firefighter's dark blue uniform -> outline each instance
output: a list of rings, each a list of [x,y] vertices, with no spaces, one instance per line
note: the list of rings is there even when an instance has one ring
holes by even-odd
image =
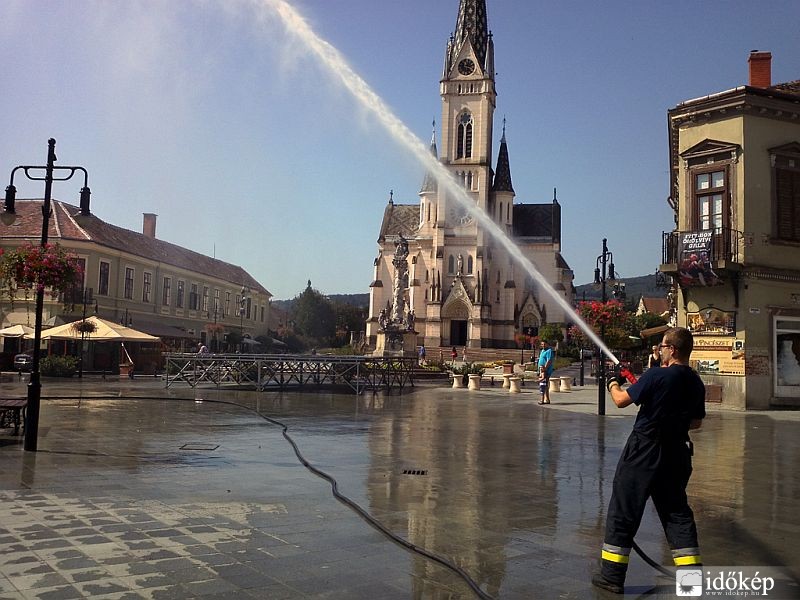
[[[705,388],[698,375],[689,366],[674,364],[669,367],[648,369],[636,383],[627,388],[628,395],[640,408],[633,429],[619,460],[613,484],[613,491],[607,514],[606,530],[602,553],[602,575],[608,581],[623,585],[633,540],[639,526],[648,496],[652,498],[668,540],[676,566],[702,565],[693,513],[688,504],[685,490],[692,471],[690,442],[688,433],[690,420],[705,418]]]

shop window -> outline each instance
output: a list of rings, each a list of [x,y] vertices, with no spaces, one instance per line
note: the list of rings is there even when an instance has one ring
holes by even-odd
[[[775,395],[782,397],[800,397],[800,317],[775,316],[774,327],[774,369]]]

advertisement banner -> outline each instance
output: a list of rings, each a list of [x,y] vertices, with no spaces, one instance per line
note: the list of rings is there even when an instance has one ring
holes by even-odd
[[[727,338],[710,338],[694,337],[694,349],[691,355],[692,366],[701,374],[716,375],[726,375],[745,376],[745,362],[744,341]]]
[[[714,271],[711,263],[712,249],[714,238],[714,230],[693,232],[685,232],[681,234],[679,252],[678,276],[682,287],[709,286],[719,285],[724,283]]]

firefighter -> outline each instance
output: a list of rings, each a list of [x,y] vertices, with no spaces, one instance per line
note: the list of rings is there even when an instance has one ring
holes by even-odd
[[[686,487],[692,471],[691,458],[693,448],[687,431],[699,428],[705,413],[705,387],[698,375],[688,364],[694,342],[691,333],[685,328],[673,328],[665,332],[660,346],[662,367],[647,370],[637,382],[624,391],[625,378],[617,374],[610,374],[607,385],[612,399],[620,409],[634,403],[640,407],[631,433],[619,459],[613,483],[613,490],[607,514],[605,537],[601,555],[601,572],[593,576],[592,582],[595,586],[620,594],[624,593],[624,584],[632,543],[641,521],[647,499],[652,498],[668,540],[676,566],[698,566],[702,565],[694,516],[687,500]]]

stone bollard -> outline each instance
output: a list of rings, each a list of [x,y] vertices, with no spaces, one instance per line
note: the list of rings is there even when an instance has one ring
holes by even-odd
[[[572,392],[571,387],[572,377],[560,377],[560,392]]]
[[[509,392],[512,393],[521,393],[520,383],[521,377],[514,376],[509,378],[509,385],[510,383]]]
[[[469,374],[468,376],[469,380],[468,387],[469,390],[481,390],[481,375],[477,374]]]
[[[556,392],[560,392],[560,386],[561,380],[557,377],[552,377],[549,381],[549,392],[552,393]]]
[[[505,373],[501,376],[503,377],[503,381],[502,388],[507,389],[510,387],[510,381],[509,383],[510,378],[514,375],[510,374],[505,374]]]
[[[459,374],[457,374],[453,376],[453,383],[452,387],[455,389],[459,388],[463,388],[463,376]]]

